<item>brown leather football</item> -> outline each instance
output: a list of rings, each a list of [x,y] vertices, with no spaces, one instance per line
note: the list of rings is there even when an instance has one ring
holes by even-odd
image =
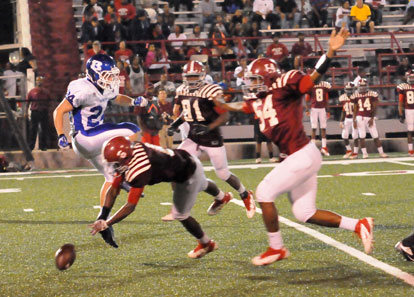
[[[73,244],[66,244],[56,251],[55,258],[56,267],[60,270],[65,270],[69,268],[74,262],[76,258],[76,254],[75,247]]]

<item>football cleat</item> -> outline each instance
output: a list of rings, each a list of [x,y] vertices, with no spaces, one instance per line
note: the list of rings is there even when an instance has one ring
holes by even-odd
[[[208,215],[212,216],[218,214],[223,207],[233,199],[233,195],[231,192],[227,192],[229,193],[226,193],[222,200],[219,200],[215,199],[213,203],[210,206],[207,211]]]
[[[262,254],[257,256],[252,259],[252,263],[255,265],[259,266],[268,265],[274,263],[274,262],[282,260],[286,258],[290,255],[289,251],[284,247],[280,248],[282,249],[277,249],[277,250],[270,247],[269,247],[266,252],[262,253]]]
[[[330,156],[330,155],[327,148],[326,147],[322,147],[321,150],[321,154],[325,156]]]
[[[272,163],[276,163],[277,162],[277,158],[273,157],[268,160]]]
[[[355,228],[355,232],[361,239],[364,246],[365,253],[369,254],[372,253],[374,240],[373,235],[374,224],[374,220],[375,219],[367,217],[369,218],[360,219]]]
[[[363,159],[366,159],[370,156],[368,154],[363,154]]]
[[[406,246],[403,245],[402,241],[400,241],[395,245],[395,249],[400,252],[407,261],[409,261],[414,262],[414,252],[413,248]]]
[[[247,217],[251,219],[254,215],[256,211],[256,205],[254,199],[253,191],[249,190],[248,192],[248,196],[244,199],[242,199],[245,205]]]
[[[409,150],[408,153],[409,156],[413,157],[414,155],[414,150]]]
[[[211,240],[206,244],[203,244],[199,242],[196,248],[188,253],[188,255],[189,257],[194,259],[199,258],[201,258],[207,254],[217,249],[218,249],[218,245],[215,241]]]
[[[261,162],[261,158],[258,158],[255,160],[256,164],[260,164]]]
[[[174,221],[175,220],[171,212],[169,213],[160,219],[163,221],[166,222]]]
[[[346,159],[350,158],[353,153],[352,154],[352,150],[347,150],[344,156],[342,157],[345,159]]]
[[[350,157],[350,159],[357,159],[358,157],[358,153],[352,153]]]
[[[99,232],[106,243],[110,245],[115,248],[118,248],[118,246],[116,242],[115,243],[114,231],[112,226],[109,226],[108,228],[104,230]]]
[[[388,158],[388,155],[385,153],[380,153],[380,157],[383,158]]]

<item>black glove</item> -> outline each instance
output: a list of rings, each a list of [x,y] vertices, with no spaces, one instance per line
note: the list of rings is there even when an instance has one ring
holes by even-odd
[[[193,128],[194,133],[199,136],[206,135],[210,130],[208,126],[207,125],[199,124],[194,124],[192,128]]]
[[[118,248],[118,246],[116,242],[115,243],[114,231],[112,226],[109,226],[108,228],[104,230],[99,232],[106,243],[110,245],[115,248]]]
[[[177,130],[175,127],[169,126],[167,129],[167,135],[169,136],[173,136],[174,134]]]
[[[405,119],[404,115],[399,115],[399,119],[400,123],[404,123]]]

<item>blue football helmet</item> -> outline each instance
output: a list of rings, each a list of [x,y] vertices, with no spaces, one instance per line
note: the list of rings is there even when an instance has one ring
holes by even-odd
[[[93,56],[87,61],[86,66],[86,77],[94,83],[103,89],[115,90],[119,89],[120,80],[119,75],[120,71],[116,66],[116,62],[111,56],[104,54],[98,54]]]

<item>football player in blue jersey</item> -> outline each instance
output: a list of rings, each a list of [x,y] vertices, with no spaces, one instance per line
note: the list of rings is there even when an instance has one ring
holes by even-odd
[[[132,98],[119,93],[119,71],[113,58],[104,54],[97,54],[90,58],[86,64],[86,77],[77,79],[71,82],[68,86],[66,96],[54,111],[54,123],[58,136],[58,144],[59,148],[64,150],[71,147],[64,132],[64,115],[69,113],[71,128],[70,135],[72,139],[72,145],[75,152],[87,160],[100,172],[104,175],[105,181],[101,189],[100,200],[102,206],[107,192],[112,182],[113,178],[110,169],[104,160],[101,153],[103,143],[107,140],[115,136],[122,136],[129,137],[131,141],[136,141],[140,130],[137,125],[130,123],[103,123],[105,110],[109,101],[124,106],[146,106],[147,100],[143,97]]]

